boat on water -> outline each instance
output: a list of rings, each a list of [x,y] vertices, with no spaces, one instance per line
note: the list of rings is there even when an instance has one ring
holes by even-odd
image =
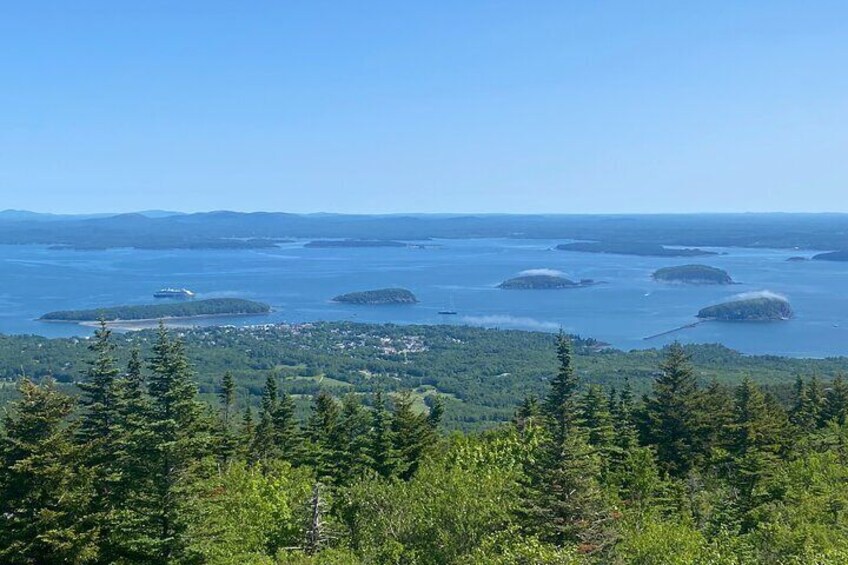
[[[174,298],[187,299],[192,298],[196,295],[194,292],[184,288],[177,289],[175,288],[163,288],[154,293],[154,298]]]
[[[455,309],[454,304],[453,295],[451,295],[450,300],[450,304],[449,308],[444,310],[438,311],[439,316],[440,315],[457,315],[458,313]]]

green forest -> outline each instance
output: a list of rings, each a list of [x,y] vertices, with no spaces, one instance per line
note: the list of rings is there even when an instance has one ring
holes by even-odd
[[[746,376],[703,382],[688,350],[677,343],[657,353],[653,371],[637,392],[628,377],[606,385],[582,383],[579,351],[591,344],[562,335],[545,340],[553,362],[538,392],[520,399],[509,420],[480,432],[445,432],[446,395],[435,394],[421,407],[412,391],[384,388],[378,379],[367,393],[336,387],[318,388],[301,415],[279,372],[267,371],[257,406],[244,402],[247,392],[233,370],[214,376],[214,387],[203,396],[185,338],[160,327],[147,348],[102,326],[87,341],[81,378],[63,385],[48,377],[16,377],[14,399],[7,405],[0,441],[0,562],[12,564],[95,563],[340,564],[642,564],[845,563],[848,558],[848,426],[848,383],[844,379],[796,378],[782,399]]]

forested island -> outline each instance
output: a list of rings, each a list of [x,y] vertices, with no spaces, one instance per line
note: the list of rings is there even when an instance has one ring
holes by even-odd
[[[525,290],[544,290],[576,288],[590,286],[597,283],[590,279],[582,279],[576,282],[561,276],[546,274],[537,274],[533,275],[523,275],[506,280],[499,284],[498,288],[504,289]]]
[[[385,289],[379,289],[347,293],[334,297],[331,301],[339,303],[362,305],[391,305],[414,304],[418,302],[417,298],[411,291],[401,288],[387,288]]]
[[[791,319],[794,314],[789,301],[779,296],[758,296],[747,298],[742,298],[704,308],[699,311],[697,317],[703,319],[723,321],[779,321]]]
[[[824,261],[836,261],[841,262],[848,261],[848,251],[844,250],[840,251],[836,251],[818,254],[813,256],[811,260]]]
[[[640,256],[661,257],[688,257],[717,255],[717,253],[696,248],[670,248],[659,244],[628,242],[575,242],[556,246],[557,250],[566,251]]]
[[[211,316],[261,314],[268,313],[271,309],[269,305],[249,300],[233,298],[217,298],[202,300],[161,304],[116,306],[92,309],[56,311],[45,314],[39,318],[44,321],[87,322],[102,320],[109,322],[114,321],[130,321],[196,317],[201,316]]]
[[[317,240],[306,243],[303,247],[312,248],[366,248],[389,247],[406,247],[409,245],[400,241],[386,240],[350,239],[343,240]]]
[[[659,269],[653,273],[652,278],[657,281],[662,282],[689,284],[709,284],[726,285],[733,284],[732,278],[725,270],[705,265],[695,264],[669,267]]]

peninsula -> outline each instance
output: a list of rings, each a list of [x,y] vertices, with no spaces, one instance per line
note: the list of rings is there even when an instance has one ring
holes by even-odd
[[[196,301],[148,305],[129,305],[80,310],[71,310],[48,312],[38,319],[45,321],[78,322],[88,322],[102,320],[109,322],[116,321],[134,321],[211,316],[242,315],[251,314],[264,314],[270,312],[271,308],[267,304],[243,299],[229,298],[219,298]]]
[[[340,295],[332,299],[333,302],[348,304],[363,305],[397,305],[414,304],[419,302],[412,292],[406,289],[400,288],[388,288],[384,289],[380,289],[349,293]]]
[[[717,255],[718,253],[695,248],[670,248],[659,244],[619,242],[574,242],[555,246],[557,250],[594,253],[659,257],[688,257]]]
[[[688,284],[699,285],[726,285],[733,284],[733,280],[727,272],[721,269],[705,265],[697,264],[685,265],[661,268],[654,272],[652,276],[654,280],[659,282]]]
[[[317,240],[306,243],[303,247],[310,248],[364,248],[387,247],[408,247],[408,244],[400,241],[388,240],[344,239],[346,240]]]
[[[830,261],[843,262],[848,261],[848,250],[844,250],[840,251],[837,251],[822,253],[813,256],[811,260],[824,261]]]

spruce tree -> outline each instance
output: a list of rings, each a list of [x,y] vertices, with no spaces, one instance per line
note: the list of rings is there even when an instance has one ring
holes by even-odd
[[[415,412],[413,408],[413,399],[409,391],[405,391],[393,398],[394,408],[391,424],[395,451],[398,457],[398,465],[397,472],[402,479],[408,479],[415,473],[425,452],[434,443],[435,438],[426,415]]]
[[[220,411],[217,426],[216,442],[217,446],[217,453],[219,461],[226,463],[234,457],[237,447],[237,441],[233,429],[232,421],[234,416],[235,394],[235,382],[231,373],[227,370],[222,379],[218,394],[220,406]]]
[[[780,449],[779,438],[782,431],[779,416],[772,411],[765,396],[747,375],[736,389],[733,419],[730,429],[730,449],[734,466],[733,481],[739,492],[741,509],[746,512],[752,509],[758,502],[755,493],[756,487],[775,470]]]
[[[646,398],[644,407],[646,419],[648,441],[655,446],[660,468],[676,476],[684,476],[702,456],[697,450],[702,421],[702,414],[700,408],[701,399],[693,369],[683,347],[677,342],[668,347],[664,361],[661,365],[661,373],[654,381],[652,394]]]
[[[848,384],[842,374],[836,376],[827,389],[825,405],[823,417],[826,422],[834,422],[841,426],[845,424],[848,419]]]
[[[369,452],[374,471],[386,479],[394,475],[398,465],[398,461],[394,446],[393,435],[391,429],[391,417],[385,405],[385,401],[381,391],[377,391],[375,395],[372,422],[370,448]]]
[[[295,405],[291,396],[283,391],[279,396],[276,408],[272,417],[278,456],[294,465],[302,464],[304,456],[303,440],[295,413]]]
[[[530,460],[527,471],[528,482],[524,499],[524,512],[528,528],[547,541],[559,544],[581,542],[590,551],[597,550],[608,542],[608,515],[603,503],[599,484],[600,462],[596,452],[588,443],[586,431],[581,424],[578,390],[579,382],[572,366],[571,346],[568,338],[561,334],[557,338],[558,373],[553,380],[545,402],[545,412],[547,419],[547,433],[537,455]]]
[[[268,375],[263,391],[258,423],[255,430],[251,450],[252,455],[251,460],[255,462],[264,462],[276,457],[278,450],[276,433],[274,419],[278,407],[277,388],[276,378],[272,375]]]
[[[76,436],[82,455],[80,463],[91,476],[95,495],[90,499],[91,505],[85,512],[85,521],[100,532],[101,559],[111,562],[112,532],[116,509],[120,501],[116,496],[116,488],[121,475],[117,463],[121,458],[124,444],[121,440],[120,415],[120,390],[118,380],[120,372],[115,363],[114,354],[115,347],[111,340],[111,331],[102,319],[88,348],[96,356],[89,364],[85,380],[77,384],[82,393],[79,400],[81,414]]]
[[[151,418],[149,423],[155,447],[154,474],[152,478],[154,488],[150,502],[155,529],[149,544],[153,552],[151,560],[163,562],[177,561],[181,558],[186,541],[183,537],[185,526],[180,506],[176,503],[191,485],[194,480],[205,471],[204,464],[209,453],[209,438],[204,427],[202,408],[196,397],[197,389],[181,341],[171,339],[161,323],[150,366],[152,371],[149,381],[149,390],[151,398]]]
[[[309,440],[309,447],[308,460],[319,480],[334,479],[338,471],[338,456],[341,444],[339,435],[340,431],[339,424],[340,410],[337,401],[326,391],[322,390],[313,398],[312,409],[307,422],[307,436]]]
[[[19,398],[6,413],[0,443],[0,562],[11,565],[65,563],[92,561],[97,555],[94,531],[87,529],[77,518],[89,508],[88,474],[72,472],[77,462],[77,451],[73,444],[73,430],[65,424],[74,404],[71,398],[58,392],[51,380],[40,386],[23,377],[18,384]]]
[[[343,398],[339,422],[339,465],[338,482],[342,484],[348,484],[356,478],[364,475],[373,465],[370,455],[370,444],[371,416],[362,406],[357,395],[349,394]]]

